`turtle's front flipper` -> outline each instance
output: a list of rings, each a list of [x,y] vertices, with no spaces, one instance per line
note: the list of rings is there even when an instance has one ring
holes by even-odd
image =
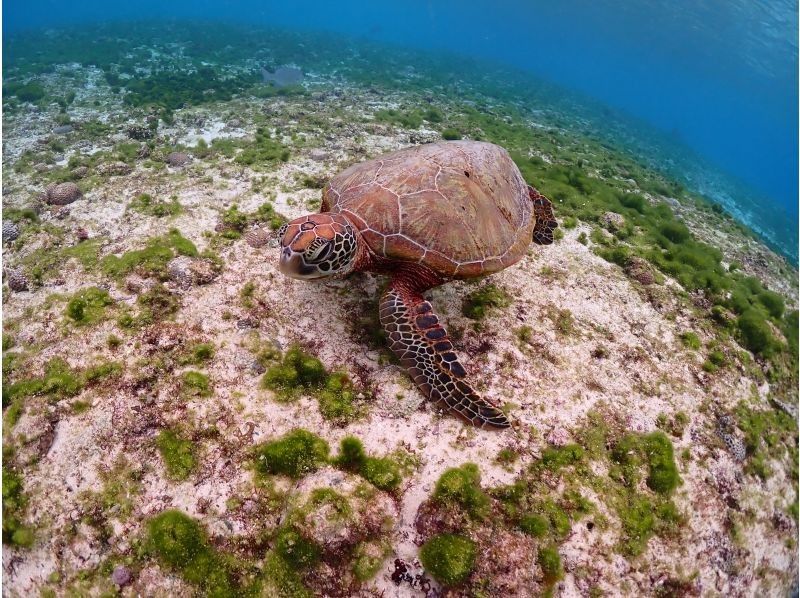
[[[388,336],[388,343],[423,393],[438,405],[478,427],[505,428],[511,426],[505,414],[480,396],[464,381],[465,371],[459,362],[444,328],[439,323],[429,302],[425,301],[420,291],[409,287],[414,287],[394,279],[380,301],[380,320]]]
[[[528,188],[530,198],[533,204],[533,211],[535,219],[535,224],[532,236],[535,243],[541,245],[548,245],[553,243],[554,239],[553,232],[558,226],[552,208],[552,202],[533,187],[529,185]]]

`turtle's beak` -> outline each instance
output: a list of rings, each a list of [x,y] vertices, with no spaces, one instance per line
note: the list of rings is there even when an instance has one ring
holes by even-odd
[[[306,264],[302,253],[295,252],[289,246],[282,249],[279,261],[279,270],[286,276],[297,279],[304,279],[317,278],[323,275],[316,266]]]

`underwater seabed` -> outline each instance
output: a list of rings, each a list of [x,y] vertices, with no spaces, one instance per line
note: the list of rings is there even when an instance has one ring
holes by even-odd
[[[3,581],[8,595],[105,594],[344,596],[709,594],[782,595],[797,584],[797,270],[730,215],[671,175],[686,157],[673,157],[671,169],[655,167],[668,143],[636,138],[641,127],[547,84],[471,61],[382,47],[340,37],[184,24],[131,24],[5,36],[3,187]],[[384,278],[364,274],[317,284],[289,280],[278,273],[275,232],[283,222],[319,208],[320,190],[331,176],[353,163],[413,144],[456,138],[490,140],[508,149],[527,180],[554,201],[560,231],[553,246],[532,247],[520,263],[484,280],[449,283],[429,293],[481,395],[502,405],[516,427],[501,434],[469,428],[426,403],[386,348],[376,309]]]

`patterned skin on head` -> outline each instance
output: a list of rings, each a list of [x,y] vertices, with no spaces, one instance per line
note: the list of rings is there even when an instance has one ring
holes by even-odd
[[[357,253],[357,242],[355,230],[346,218],[340,214],[321,213],[304,216],[283,225],[278,232],[281,245],[279,268],[282,273],[295,279],[312,279],[348,273],[352,270]]]

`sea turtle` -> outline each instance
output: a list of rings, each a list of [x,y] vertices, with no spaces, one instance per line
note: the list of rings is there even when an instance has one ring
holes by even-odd
[[[478,395],[465,379],[465,372],[441,323],[422,293],[449,280],[472,278],[500,271],[521,259],[530,243],[551,244],[556,225],[550,201],[526,183],[506,150],[494,144],[473,141],[449,141],[406,148],[350,167],[331,179],[323,189],[320,213],[303,216],[283,225],[278,231],[281,247],[279,270],[286,275],[298,279],[314,279],[368,270],[392,277],[380,300],[380,318],[391,348],[423,393],[438,405],[479,427],[505,428],[511,425],[502,411]]]

